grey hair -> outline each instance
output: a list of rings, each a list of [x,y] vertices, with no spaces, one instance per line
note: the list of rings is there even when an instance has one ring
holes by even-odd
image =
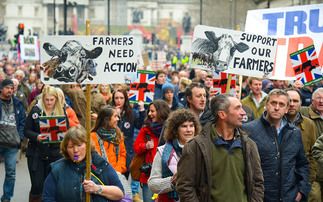
[[[317,89],[313,92],[312,97],[312,99],[314,99],[316,95],[316,94],[320,92],[321,93],[323,93],[323,87]]]
[[[268,103],[270,99],[271,96],[274,95],[279,95],[277,96],[283,95],[287,97],[287,106],[289,106],[290,102],[290,98],[287,92],[287,91],[280,89],[274,89],[270,91],[267,97],[267,98],[266,102]]]
[[[23,78],[25,78],[25,73],[21,70],[16,70],[14,74],[14,76],[19,73],[22,74]]]
[[[216,96],[212,99],[210,104],[211,112],[214,118],[214,120],[216,123],[219,118],[218,112],[221,111],[229,112],[228,107],[229,109],[230,103],[231,105],[229,98],[232,97],[236,97],[230,94],[226,93],[224,94],[220,94]]]

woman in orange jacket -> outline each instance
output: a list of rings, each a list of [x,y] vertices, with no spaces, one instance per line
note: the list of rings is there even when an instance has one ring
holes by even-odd
[[[69,128],[74,127],[80,124],[76,114],[74,110],[66,103],[65,98],[63,91],[59,88],[56,88],[57,91],[59,95],[60,101],[63,107],[66,112],[67,116],[69,120]]]
[[[123,135],[121,131],[117,125],[119,119],[117,111],[113,108],[109,107],[104,107],[99,113],[93,129],[92,128],[91,139],[95,142],[95,147],[99,155],[108,160],[108,161],[113,167],[116,171],[122,174],[127,171],[126,164],[126,151],[124,143]]]

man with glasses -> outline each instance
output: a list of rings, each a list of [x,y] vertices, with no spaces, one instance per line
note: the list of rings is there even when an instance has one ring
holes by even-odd
[[[309,118],[313,121],[315,125],[316,139],[320,137],[323,132],[323,88],[317,88],[312,95],[312,100],[311,98],[312,103],[310,106],[306,107],[301,107],[300,111],[302,115]],[[309,201],[322,201],[323,199],[323,167],[319,165],[318,166],[316,172],[316,178],[312,185],[312,187],[311,191],[309,195]]]
[[[309,179],[309,174],[308,161],[304,151],[300,130],[295,126],[288,122],[284,115],[288,112],[290,100],[289,95],[284,90],[278,89],[273,89],[268,95],[265,105],[266,111],[262,114],[260,118],[241,126],[251,132],[249,136],[257,144],[260,157],[264,180],[264,185],[265,189],[264,198],[264,202],[275,201],[298,201],[306,199],[307,186]]]

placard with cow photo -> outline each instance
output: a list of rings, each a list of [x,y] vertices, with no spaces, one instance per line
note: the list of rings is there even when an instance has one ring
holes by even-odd
[[[213,71],[257,77],[262,78],[267,78],[271,76],[274,67],[276,50],[277,43],[277,39],[267,36],[254,34],[238,31],[219,28],[201,25],[197,25],[194,30],[194,34],[190,56],[190,63],[193,68],[199,68]]]
[[[141,53],[139,50],[137,41],[134,36],[79,36],[47,36],[41,39],[40,50],[41,48],[41,65],[42,63],[41,80],[46,84],[71,84],[75,83],[92,84],[126,83],[124,74],[131,73],[136,73],[138,68],[143,65]]]
[[[305,87],[323,80],[322,74],[318,59],[314,45],[310,46],[290,54],[290,56],[295,74],[296,80],[300,80],[304,85],[304,87]]]
[[[131,103],[138,103],[139,101],[143,101],[146,105],[153,101],[154,95],[155,85],[156,73],[155,71],[139,70],[138,71],[136,77],[137,78],[134,82],[130,84],[129,101]],[[130,77],[132,76],[127,76]]]

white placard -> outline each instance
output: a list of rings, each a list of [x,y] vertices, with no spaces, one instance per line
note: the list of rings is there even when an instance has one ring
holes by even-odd
[[[254,34],[238,31],[219,28],[200,25],[195,27],[190,58],[192,67],[227,73],[259,77],[270,77],[272,73],[274,65],[277,41],[277,39],[267,36]]]
[[[125,83],[125,74],[130,73],[136,73],[142,60],[136,39],[132,36],[50,36],[44,37],[41,41],[41,62],[43,69],[41,73],[42,81],[48,84],[70,84],[74,83],[95,84]]]

